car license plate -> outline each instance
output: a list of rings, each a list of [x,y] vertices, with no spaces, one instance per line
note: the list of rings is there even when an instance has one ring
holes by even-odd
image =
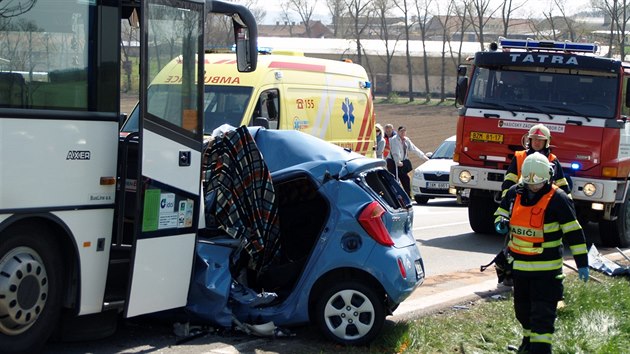
[[[473,141],[480,142],[484,142],[503,143],[503,134],[494,133],[480,132],[471,131],[470,136],[470,140]]]
[[[416,260],[415,262],[415,266],[417,278],[418,279],[424,278],[424,274],[420,260]]]
[[[427,182],[427,188],[436,189],[448,189],[449,187],[449,183],[445,182]]]

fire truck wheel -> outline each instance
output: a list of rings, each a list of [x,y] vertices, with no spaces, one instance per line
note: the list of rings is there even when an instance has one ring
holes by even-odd
[[[472,229],[475,233],[491,234],[495,234],[493,216],[497,206],[495,202],[489,197],[481,195],[476,195],[471,193],[468,205],[468,210],[469,222]]]
[[[429,199],[428,197],[422,197],[418,195],[417,194],[414,198],[417,204],[422,205],[427,204]]]
[[[58,323],[62,301],[62,284],[63,266],[58,245],[51,241],[55,238],[45,230],[28,227],[11,227],[0,235],[0,272],[5,275],[0,278],[0,332],[0,347],[3,353],[16,353],[39,352],[48,339]]]
[[[617,212],[617,219],[613,221],[599,221],[599,230],[602,244],[605,246],[614,247],[630,247],[630,200],[627,198],[623,204],[618,204],[615,208]]]
[[[316,323],[324,335],[335,342],[347,345],[362,345],[370,342],[379,334],[385,319],[384,306],[383,301],[373,289],[355,281],[343,281],[332,285],[323,292],[317,301],[315,309]]]

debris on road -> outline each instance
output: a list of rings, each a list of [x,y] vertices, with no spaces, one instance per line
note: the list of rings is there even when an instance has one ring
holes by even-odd
[[[619,264],[607,258],[600,253],[594,245],[592,245],[588,253],[588,259],[590,267],[610,276],[630,274],[630,268],[626,266],[619,265]],[[618,249],[618,250],[625,258],[625,254]]]

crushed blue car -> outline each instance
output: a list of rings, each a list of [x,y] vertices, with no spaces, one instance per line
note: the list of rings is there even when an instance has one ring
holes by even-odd
[[[205,153],[205,227],[200,230],[195,263],[195,274],[186,310],[197,321],[227,327],[246,323],[253,326],[269,323],[284,327],[315,323],[326,337],[343,344],[358,345],[368,343],[378,335],[387,316],[424,281],[424,264],[412,233],[413,211],[410,199],[386,168],[385,160],[368,158],[298,131],[283,131],[242,127],[217,134]]]

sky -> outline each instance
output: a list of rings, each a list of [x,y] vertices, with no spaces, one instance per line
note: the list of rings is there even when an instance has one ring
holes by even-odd
[[[552,1],[548,0],[525,0],[525,6],[518,12],[519,17],[526,17],[531,14],[534,16],[541,16],[540,11],[547,11]],[[281,8],[280,4],[287,0],[258,0],[259,4],[264,4],[267,14],[264,24],[273,24],[281,18]],[[313,17],[314,20],[320,20],[325,24],[330,24],[330,16],[326,4],[326,0],[317,0],[317,5]],[[564,0],[566,3],[566,9],[569,15],[590,7],[590,0]],[[432,0],[443,4],[447,0]],[[295,13],[295,21],[299,21],[299,16]],[[503,0],[491,0],[497,4]],[[524,0],[512,0],[516,3]],[[413,4],[414,0],[408,0],[409,3]],[[496,15],[500,16],[500,12]]]

